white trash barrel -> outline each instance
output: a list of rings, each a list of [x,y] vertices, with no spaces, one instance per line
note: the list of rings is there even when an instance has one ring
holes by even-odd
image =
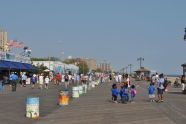
[[[27,97],[26,102],[26,117],[29,118],[36,119],[34,118],[39,118],[39,97]]]
[[[72,90],[72,98],[79,98],[79,88],[77,87],[73,87]]]
[[[83,93],[83,86],[78,86],[79,90],[79,95],[82,95]]]

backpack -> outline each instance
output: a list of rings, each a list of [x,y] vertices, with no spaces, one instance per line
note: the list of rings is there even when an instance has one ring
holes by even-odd
[[[137,93],[136,89],[133,90],[135,96]]]
[[[163,87],[166,88],[168,84],[166,81],[163,83]]]

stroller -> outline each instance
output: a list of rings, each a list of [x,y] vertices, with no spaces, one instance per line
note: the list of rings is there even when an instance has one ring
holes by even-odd
[[[180,88],[181,86],[180,82],[179,84],[177,77],[176,79],[173,86],[175,87],[173,88]]]

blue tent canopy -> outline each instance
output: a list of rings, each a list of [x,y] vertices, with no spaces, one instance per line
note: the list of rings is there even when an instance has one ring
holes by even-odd
[[[0,67],[1,69],[5,69],[8,68],[8,65],[5,64],[4,61],[0,61]]]
[[[18,66],[9,61],[3,61],[3,63],[8,67],[6,68],[4,69],[19,69]]]
[[[22,63],[23,65],[27,67],[28,70],[36,70],[36,68],[30,64],[24,63]]]
[[[11,63],[17,67],[16,69],[19,69],[24,70],[29,69],[25,66],[24,65],[23,63],[13,62]]]
[[[23,70],[36,70],[36,68],[31,65],[32,64],[22,63],[16,62],[4,61],[0,61],[0,69],[8,69]]]

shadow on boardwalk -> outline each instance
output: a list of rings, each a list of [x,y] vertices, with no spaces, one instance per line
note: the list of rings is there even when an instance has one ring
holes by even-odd
[[[163,103],[152,103],[148,102],[147,87],[144,83],[139,82],[135,82],[136,85],[138,85],[137,90],[138,92],[136,98],[136,103],[132,104],[131,103],[125,104],[113,104],[111,101],[111,83],[105,83],[91,90],[86,94],[85,94],[78,99],[75,99],[70,102],[70,105],[61,107],[57,106],[58,92],[60,89],[56,88],[55,86],[45,93],[45,91],[41,93],[37,88],[35,91],[30,90],[26,92],[27,95],[32,93],[40,95],[42,99],[41,104],[41,118],[35,120],[25,119],[23,115],[25,112],[25,104],[24,100],[26,95],[23,95],[25,92],[17,92],[21,97],[16,97],[13,93],[0,96],[5,101],[12,102],[13,100],[8,100],[15,97],[16,102],[6,104],[7,106],[12,105],[16,105],[9,108],[3,109],[1,110],[5,113],[1,113],[0,118],[1,120],[4,119],[3,124],[10,124],[14,121],[14,124],[26,124],[24,123],[31,124],[31,123],[38,124],[98,124],[157,124],[183,124],[186,120],[186,116],[185,104],[184,100],[185,96],[180,96],[178,99],[177,94],[167,94],[166,101]],[[6,103],[1,101],[0,104],[2,105]],[[14,113],[7,112],[5,111],[11,111]],[[15,103],[19,101],[22,103]],[[173,100],[176,99],[177,103]],[[6,117],[1,115],[5,114]]]
[[[114,104],[110,101],[111,99],[111,93],[110,89],[112,84],[110,83],[106,83],[94,89],[80,98],[81,99],[73,100],[72,103],[68,106],[62,107],[57,110],[51,114],[43,118],[36,123],[39,124],[62,124],[60,123],[69,124],[143,124],[150,124],[148,123],[155,124],[174,124],[175,122],[171,119],[163,112],[159,110],[156,106],[161,104],[147,102],[148,98],[145,90],[146,88],[139,86],[137,90],[138,90],[137,98],[136,99],[136,103],[132,104],[133,103],[123,104]]]

